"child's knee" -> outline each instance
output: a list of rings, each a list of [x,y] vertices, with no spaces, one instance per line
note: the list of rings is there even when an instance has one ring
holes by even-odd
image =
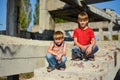
[[[72,53],[76,53],[80,51],[79,47],[75,46],[72,48]]]
[[[64,56],[62,58],[62,62],[66,62],[67,58],[68,57]]]
[[[99,50],[98,46],[96,44],[93,48],[93,51],[96,52]]]
[[[47,53],[45,57],[48,59],[50,59],[54,56],[52,54],[48,53]]]

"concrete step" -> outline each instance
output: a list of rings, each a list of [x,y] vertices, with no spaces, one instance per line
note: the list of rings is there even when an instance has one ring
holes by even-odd
[[[75,61],[71,60],[71,59],[69,56],[67,61],[66,63],[66,67],[68,67],[64,70],[66,71],[60,71],[55,69],[55,70],[51,72],[47,72],[47,71],[46,67],[37,69],[34,70],[34,77],[28,80],[31,80],[113,80],[113,76],[112,79],[111,79],[110,75],[111,77],[112,75],[109,74],[116,74],[112,72],[114,69],[115,72],[115,67],[114,63],[115,65],[114,57],[113,53],[109,53],[103,56],[96,56],[96,60],[94,61],[83,61],[85,60]],[[111,72],[109,72],[110,70]]]
[[[43,68],[37,69],[34,70],[34,77],[28,80],[114,80],[114,78],[115,74],[118,69],[118,67],[116,67],[116,63],[118,63],[115,61],[118,61],[118,58],[115,57],[115,50],[114,50],[110,47],[112,49],[104,49],[100,48],[100,49],[95,55],[95,61],[83,61],[85,60],[75,61],[71,60],[71,54],[69,51],[70,54],[68,55],[67,56],[66,68],[65,71],[60,71],[55,69],[55,70],[51,72],[47,72],[47,69],[45,68],[47,67],[48,63],[46,62],[46,67]]]
[[[107,69],[110,65],[110,68],[113,68],[114,67],[113,63],[115,63],[113,61],[107,62],[109,61],[103,61],[99,60],[98,62],[98,60],[94,61],[82,61],[84,60],[80,61],[74,61],[68,60],[66,63],[66,67],[69,68],[71,68],[72,71],[72,67],[74,69],[75,68],[80,71],[84,72],[85,70],[85,72],[88,71],[97,72],[101,71],[105,71],[106,70],[107,72]]]
[[[34,78],[30,79],[31,80],[49,80],[47,79],[52,80],[56,80],[54,79],[60,80],[64,80],[62,79],[67,80],[101,80],[101,78],[103,78],[105,74],[107,74],[109,67],[111,68],[115,67],[113,66],[113,62],[109,61],[100,60],[92,61],[77,61],[67,60],[66,65],[67,65],[67,69],[66,67],[65,71],[60,71],[55,69],[55,70],[51,72],[47,72],[47,71],[46,67],[38,69],[35,69],[34,72]]]
[[[81,71],[74,67],[70,67],[72,68],[68,68],[64,71],[55,70],[51,72],[47,72],[46,69],[46,68],[39,69],[35,71],[36,75],[35,76],[32,80],[36,80],[34,79],[37,78],[40,80],[47,80],[49,77],[49,80],[56,80],[54,79],[59,80],[100,80],[101,76],[105,74],[106,72],[105,71],[101,72],[86,71],[86,72],[81,70]],[[41,78],[38,78],[39,77]]]
[[[111,53],[108,53],[102,56],[96,56],[95,59],[97,60],[93,61],[83,61],[85,60],[75,61],[71,60],[71,59],[69,56],[66,63],[66,67],[65,71],[60,71],[55,69],[55,70],[49,73],[46,68],[48,64],[46,63],[47,64],[46,67],[38,69],[35,69],[34,72],[34,78],[29,79],[32,80],[55,80],[57,77],[57,80],[62,80],[64,77],[64,80],[101,80],[101,76],[102,78],[106,78],[105,75],[110,69],[114,68],[114,57],[112,56],[115,56]],[[111,56],[110,58],[107,56]]]

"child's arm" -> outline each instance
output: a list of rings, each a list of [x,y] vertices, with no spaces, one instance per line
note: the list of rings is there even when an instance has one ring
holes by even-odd
[[[96,43],[96,42],[95,38],[92,38],[91,41],[90,47],[93,47]]]
[[[91,53],[92,52],[92,48],[96,43],[96,42],[95,38],[92,38],[91,41],[91,43],[87,49],[86,52],[87,55]]]
[[[50,53],[56,56],[59,55],[53,51],[53,48],[54,44],[55,43],[51,42],[49,47],[48,48],[48,53]]]
[[[64,42],[64,46],[62,55],[65,56],[66,56],[66,44]]]

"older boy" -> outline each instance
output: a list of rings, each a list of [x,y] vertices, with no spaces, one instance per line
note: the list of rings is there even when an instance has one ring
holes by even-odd
[[[75,44],[73,48],[72,49],[72,59],[77,60],[83,59],[83,55],[84,56],[86,60],[96,60],[94,58],[94,54],[97,50],[98,52],[98,46],[94,44],[96,43],[96,42],[93,30],[88,26],[87,27],[88,21],[89,21],[88,16],[86,12],[80,12],[82,13],[78,14],[78,21],[79,27],[75,29],[73,33],[74,43]]]

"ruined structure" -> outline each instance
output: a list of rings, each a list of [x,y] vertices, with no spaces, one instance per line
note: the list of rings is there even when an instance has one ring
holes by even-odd
[[[91,61],[86,62],[82,61],[74,62],[76,61],[71,61],[71,50],[73,43],[74,42],[67,42],[66,40],[67,46],[67,55],[68,59],[66,65],[67,65],[67,69],[65,71],[61,72],[57,70],[51,73],[47,73],[46,70],[46,66],[47,66],[46,62],[45,57],[44,57],[50,42],[48,41],[44,41],[21,39],[22,38],[10,37],[11,36],[19,36],[19,16],[17,16],[17,13],[19,13],[19,4],[18,4],[20,0],[7,0],[7,4],[8,8],[7,13],[8,17],[7,22],[7,35],[11,35],[9,36],[0,36],[0,76],[8,76],[8,80],[17,80],[19,79],[18,74],[22,73],[33,72],[34,72],[34,77],[28,80],[56,80],[57,77],[57,80],[113,80],[116,74],[120,67],[120,45],[119,47],[120,42],[118,41],[112,41],[113,28],[117,27],[118,33],[117,33],[120,37],[119,26],[120,24],[119,19],[117,15],[111,14],[112,11],[107,10],[105,11],[99,9],[91,5],[87,5],[97,2],[101,2],[108,1],[110,0],[90,0],[90,2],[87,0],[40,0],[40,23],[38,28],[38,32],[46,38],[48,38],[52,36],[52,32],[54,32],[54,30],[61,30],[61,28],[61,26],[64,26],[66,24],[61,24],[60,28],[59,25],[54,23],[54,18],[56,17],[71,21],[76,22],[77,18],[77,14],[82,11],[87,11],[90,17],[90,23],[89,25],[96,29],[97,28],[99,32],[100,39],[103,40],[103,29],[106,28],[108,29],[109,39],[111,41],[98,41],[97,43],[99,47],[99,51],[96,55],[96,61],[90,62]],[[72,29],[75,29],[72,27],[67,26],[70,28],[64,27],[62,28],[63,31],[63,29],[67,32],[64,33],[69,33],[71,36]],[[73,24],[77,25],[76,23],[71,23],[69,24]],[[95,25],[99,25],[99,29],[97,26]]]
[[[58,28],[58,27],[56,24],[55,26],[54,19],[57,18],[61,18],[67,20],[71,22],[71,21],[76,23],[77,21],[77,17],[78,13],[80,13],[82,11],[86,11],[88,14],[90,19],[90,23],[89,25],[94,29],[98,29],[97,32],[100,32],[96,34],[100,37],[100,40],[104,40],[104,30],[108,29],[107,30],[107,36],[109,40],[112,40],[112,35],[116,34],[117,36],[118,34],[118,38],[120,41],[120,35],[119,33],[120,29],[119,25],[120,27],[120,22],[118,18],[119,16],[120,18],[120,15],[117,14],[113,11],[109,9],[102,10],[95,7],[89,4],[96,3],[94,2],[95,1],[91,2],[80,0],[69,0],[71,1],[63,0],[41,0],[40,3],[40,19],[38,32],[41,33],[48,30],[48,31],[50,30],[54,30]],[[70,29],[68,25],[67,27],[68,29],[66,30],[72,29],[74,28],[72,28]],[[113,32],[113,30],[116,30],[117,33]],[[64,24],[59,27],[61,27],[65,25],[66,24]],[[62,27],[60,30],[64,30]],[[100,0],[101,3],[102,0]],[[44,20],[42,19],[45,18]],[[99,2],[98,0],[97,2]]]

